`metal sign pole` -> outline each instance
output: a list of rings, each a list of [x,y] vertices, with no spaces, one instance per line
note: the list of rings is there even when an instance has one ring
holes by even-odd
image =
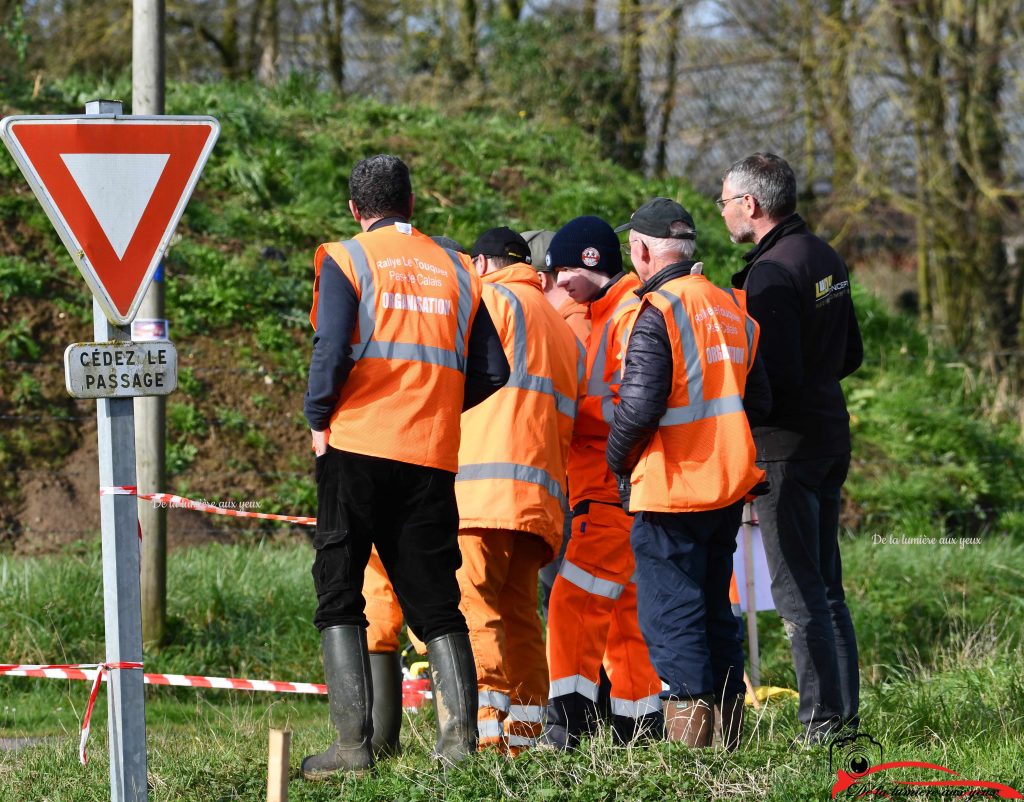
[[[140,583],[140,553],[137,500],[134,495],[122,495],[108,492],[100,496],[106,652],[106,663],[143,662]],[[110,780],[112,802],[145,802],[147,798],[147,770],[143,671],[111,669],[107,681]],[[99,482],[101,489],[136,485],[134,398],[99,398],[97,404]],[[130,340],[130,326],[116,326],[109,322],[98,303],[93,301],[94,341]],[[86,105],[86,114],[121,113],[121,103],[93,101]]]
[[[743,509],[743,547],[746,587],[746,603],[748,643],[750,670],[749,674],[754,686],[760,686],[760,666],[757,619],[757,608],[755,578],[755,567],[753,551],[753,509],[752,504],[746,503]]]

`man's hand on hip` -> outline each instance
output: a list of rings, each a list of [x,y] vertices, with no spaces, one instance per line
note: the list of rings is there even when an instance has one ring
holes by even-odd
[[[312,448],[316,455],[317,456],[321,456],[326,453],[328,445],[328,431],[316,431],[311,429],[312,443]]]

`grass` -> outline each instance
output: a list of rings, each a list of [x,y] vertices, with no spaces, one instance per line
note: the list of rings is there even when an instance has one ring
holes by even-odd
[[[709,274],[721,284],[742,263],[709,199],[696,196],[682,181],[649,181],[601,158],[599,144],[577,130],[488,112],[451,117],[426,108],[337,99],[297,80],[274,89],[232,84],[171,85],[167,113],[211,113],[221,118],[222,134],[166,261],[168,317],[184,362],[170,409],[169,462],[175,490],[210,497],[267,499],[275,511],[312,514],[313,500],[299,406],[308,348],[309,259],[317,242],[354,232],[344,208],[346,170],[357,158],[379,151],[397,151],[410,162],[417,190],[416,224],[426,232],[451,235],[469,244],[481,230],[501,222],[524,228],[553,227],[578,214],[595,213],[617,222],[651,194],[676,196],[694,213]],[[998,399],[976,367],[934,347],[914,323],[854,286],[867,357],[863,368],[846,383],[855,445],[847,517],[861,533],[844,544],[847,588],[860,643],[866,731],[879,738],[887,758],[932,760],[974,777],[1020,785],[1024,699],[1019,673],[1024,625],[1024,454],[1019,423],[997,413]],[[750,747],[738,755],[692,754],[675,747],[616,750],[605,736],[577,755],[531,754],[510,764],[490,755],[442,775],[428,761],[431,719],[419,715],[406,726],[406,755],[369,780],[292,784],[292,799],[766,799],[827,798],[831,782],[826,754],[787,749],[797,724],[793,704],[771,705],[749,728]],[[169,562],[169,644],[145,657],[148,671],[321,681],[307,548],[291,541],[176,551]],[[0,159],[0,219],[9,235],[0,241],[0,307],[20,309],[0,331],[0,413],[0,507],[15,508],[21,468],[37,468],[41,454],[54,470],[79,438],[78,425],[39,417],[83,415],[41,364],[58,362],[68,333],[88,316],[87,293],[10,159]],[[331,739],[323,700],[230,692],[155,688],[146,690],[153,800],[261,799],[268,726],[293,728],[293,774],[301,755],[322,747]],[[99,546],[87,543],[66,554],[31,560],[0,556],[0,604],[5,660],[24,662],[94,662],[103,656]],[[89,768],[76,764],[76,733],[88,688],[84,684],[0,677],[0,736],[46,736],[45,745],[0,756],[0,801],[107,799],[104,705],[97,713]],[[128,97],[126,80],[105,86],[69,79],[3,113],[69,113],[95,96]],[[763,682],[792,687],[795,679],[778,616],[761,613]],[[935,536],[935,546],[899,545],[901,537]],[[980,545],[959,544],[966,535],[981,537]],[[60,338],[50,328],[67,315]]]
[[[256,800],[264,798],[267,730],[273,726],[293,730],[291,800],[492,800],[828,799],[833,778],[826,750],[790,751],[788,742],[797,729],[795,702],[771,703],[747,719],[747,748],[733,755],[717,752],[693,753],[674,745],[622,749],[603,732],[578,754],[533,753],[511,762],[489,754],[443,773],[429,761],[433,722],[428,711],[405,720],[402,758],[382,764],[375,778],[308,783],[297,777],[301,756],[322,749],[332,738],[322,698],[187,689],[147,688],[148,759],[153,800]],[[1024,645],[1024,546],[1008,538],[990,538],[970,547],[877,545],[869,535],[843,541],[848,593],[861,646],[864,730],[880,741],[886,760],[923,760],[947,766],[966,776],[1021,786],[1024,745],[1024,683],[1019,674]],[[171,644],[145,658],[148,671],[322,682],[316,634],[310,622],[314,601],[308,572],[309,548],[295,542],[245,546],[212,546],[176,552],[170,561]],[[77,765],[77,730],[88,690],[85,682],[0,678],[1,737],[44,736],[44,744],[0,756],[0,801],[47,800],[74,802],[106,798],[105,705],[97,705],[88,768]],[[7,651],[0,659],[27,662],[93,662],[103,657],[99,555],[89,552],[42,558],[0,558],[0,620],[6,621]],[[763,683],[792,686],[792,668],[782,629],[774,613],[761,613]]]

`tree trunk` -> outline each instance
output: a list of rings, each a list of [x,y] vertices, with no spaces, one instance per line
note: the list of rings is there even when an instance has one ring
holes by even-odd
[[[958,132],[957,139],[971,200],[968,212],[976,221],[973,248],[973,263],[978,268],[970,283],[979,295],[978,306],[983,315],[986,344],[996,355],[996,368],[1000,370],[1007,366],[1006,352],[1015,347],[1020,323],[1020,309],[1008,287],[1013,286],[1004,243],[1007,208],[999,190],[1004,186],[1004,140],[999,124],[1000,101],[1004,80],[1001,64],[1004,52],[1004,33],[1008,24],[1008,4],[1004,2],[980,2],[963,3],[964,18],[961,24],[960,60],[971,67],[963,73],[967,102],[961,112],[962,131]]]
[[[239,17],[238,0],[225,0],[222,29],[219,48],[225,72],[230,78],[235,79],[242,77],[241,72],[242,68],[239,45]]]
[[[623,76],[622,124],[621,129],[622,148],[619,160],[624,166],[634,169],[642,167],[646,141],[646,124],[641,87],[641,13],[639,0],[619,0],[620,63]]]
[[[345,9],[345,0],[321,0],[321,8],[323,21],[322,34],[327,61],[328,72],[336,90],[344,95],[344,77],[345,59],[343,25]]]
[[[596,30],[597,5],[597,0],[583,0],[582,17],[584,30],[588,32],[592,32]]]
[[[661,105],[661,115],[654,169],[657,175],[665,176],[667,169],[667,144],[672,117],[675,108],[678,79],[678,60],[679,36],[683,13],[682,0],[677,0],[673,3],[668,21],[666,63],[666,81],[665,90]]]
[[[277,83],[280,48],[280,21],[279,0],[267,0],[259,4],[262,20],[260,27],[260,56],[256,79],[262,84],[271,86]]]
[[[522,0],[501,0],[499,6],[499,14],[500,18],[508,22],[517,22],[521,16],[522,8]]]
[[[943,65],[940,34],[941,21],[938,0],[916,0],[913,7],[896,14],[894,32],[909,96],[908,116],[915,132],[915,168],[918,184],[915,214],[918,243],[918,287],[925,292],[921,299],[922,306],[944,330],[944,339],[955,344],[964,344],[970,340],[970,299],[961,295],[958,279],[958,267],[952,245],[959,235],[950,236],[950,227],[960,229],[961,222],[954,195],[945,128],[947,110],[943,82]]]
[[[456,79],[464,79],[476,73],[478,69],[477,27],[479,8],[476,0],[459,0],[458,43],[458,51],[460,55],[455,59]]]
[[[853,111],[848,69],[849,63],[851,32],[851,22],[845,14],[845,0],[829,0],[827,14],[825,18],[825,41],[828,42],[826,68],[824,78],[826,88],[824,92],[826,99],[824,120],[832,151],[832,176],[833,192],[841,198],[850,194],[856,174],[856,161],[852,138]]]

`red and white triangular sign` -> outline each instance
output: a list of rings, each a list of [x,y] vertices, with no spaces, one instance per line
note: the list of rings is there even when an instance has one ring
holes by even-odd
[[[133,320],[219,134],[219,122],[211,117],[79,115],[73,116],[11,116],[0,121],[0,134],[108,318],[122,326]]]

